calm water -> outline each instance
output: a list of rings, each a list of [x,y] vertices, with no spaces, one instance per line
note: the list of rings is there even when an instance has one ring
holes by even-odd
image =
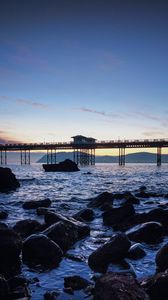
[[[36,219],[43,222],[43,217],[37,217],[34,210],[26,210],[22,209],[23,202],[29,200],[37,200],[47,198],[52,199],[52,206],[56,211],[66,215],[72,215],[86,206],[88,202],[88,198],[93,197],[105,191],[112,192],[130,191],[134,193],[144,184],[149,191],[168,193],[167,183],[168,177],[168,165],[164,164],[159,168],[152,164],[148,165],[144,164],[127,164],[124,168],[114,164],[100,164],[93,167],[88,167],[82,168],[80,172],[72,173],[45,173],[40,165],[36,164],[30,166],[25,166],[13,165],[9,166],[20,180],[21,186],[17,191],[6,194],[0,194],[0,201],[1,207],[8,211],[9,215],[6,223],[13,226],[18,220],[29,218]],[[79,274],[86,278],[91,279],[94,274],[87,265],[87,259],[89,254],[97,248],[111,236],[113,232],[111,228],[103,226],[102,222],[101,211],[97,210],[95,220],[90,223],[91,231],[91,236],[79,242],[67,252],[78,255],[82,258],[82,262],[75,262],[67,258],[63,259],[58,268],[46,272],[38,273],[23,266],[22,272],[28,278],[38,277],[40,281],[38,285],[34,284],[31,285],[32,295],[32,299],[37,300],[43,299],[43,295],[46,291],[53,290],[61,290],[64,282],[64,276]],[[154,261],[155,255],[161,244],[157,244],[153,246],[143,244],[148,253],[146,257],[137,261],[127,260],[131,265],[131,267],[135,272],[138,278],[155,273],[155,265]],[[155,198],[155,204],[148,206],[143,199],[141,205],[134,206],[137,211],[146,211],[155,207],[159,204],[167,202],[165,198]],[[60,299],[84,299],[85,295],[81,293],[75,293],[74,297],[65,294],[60,295]],[[110,266],[109,269],[114,270],[114,265]],[[117,270],[117,266],[115,266],[115,270]]]

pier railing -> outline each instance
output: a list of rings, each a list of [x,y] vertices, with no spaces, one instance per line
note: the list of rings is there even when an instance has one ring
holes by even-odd
[[[45,150],[47,151],[47,162],[56,163],[56,154],[57,150],[73,150],[74,154],[74,161],[79,164],[79,163],[84,164],[95,164],[95,149],[119,149],[119,165],[125,165],[125,153],[126,149],[133,148],[157,148],[157,165],[161,165],[161,156],[162,148],[168,148],[168,139],[117,139],[115,140],[106,140],[96,141],[92,143],[85,142],[81,143],[75,143],[71,141],[67,142],[53,142],[31,143],[14,143],[0,144],[0,164],[7,164],[7,152],[10,151],[10,152],[15,151],[20,151],[21,164],[30,164],[30,151],[34,151]]]

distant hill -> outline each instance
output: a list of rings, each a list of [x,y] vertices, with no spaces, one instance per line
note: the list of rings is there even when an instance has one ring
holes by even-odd
[[[140,152],[136,153],[126,154],[126,162],[129,163],[156,163],[156,154],[147,152]],[[118,163],[118,156],[112,156],[107,155],[103,156],[97,156],[95,157],[95,161],[98,163]],[[66,159],[70,159],[73,160],[73,152],[58,152],[56,155],[56,161],[58,162],[62,161]],[[47,156],[45,153],[37,162],[38,163],[47,163]],[[168,163],[168,154],[162,154],[162,162],[164,163]],[[54,160],[54,153],[53,155],[53,162]]]

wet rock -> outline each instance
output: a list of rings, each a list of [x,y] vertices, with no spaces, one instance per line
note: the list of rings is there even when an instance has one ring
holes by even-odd
[[[23,262],[29,265],[36,266],[36,265],[40,265],[44,267],[50,267],[50,268],[54,267],[58,265],[62,258],[63,253],[59,246],[51,240],[46,236],[42,234],[36,235],[34,234],[29,237],[24,241],[23,246],[22,254]]]
[[[129,217],[135,214],[135,211],[133,205],[129,204],[126,204],[118,208],[111,208],[110,210],[106,211],[102,214],[103,218],[103,221],[105,225],[111,225],[122,222],[123,221]]]
[[[88,260],[89,267],[94,270],[100,272],[105,272],[107,268],[109,263],[114,262],[118,262],[122,260],[126,256],[131,245],[131,242],[130,242],[125,234],[120,233],[115,235],[106,243],[93,252],[92,253],[89,257]]]
[[[108,203],[109,204],[113,204],[113,194],[107,192],[103,192],[103,193],[94,198],[90,199],[90,201],[88,205],[86,205],[90,208],[93,208],[100,207],[106,203],[106,204]]]
[[[60,214],[54,213],[56,212],[46,211],[46,213],[44,215],[45,223],[49,226],[55,223],[60,221],[65,220],[66,217],[64,217]]]
[[[142,190],[142,191],[139,192],[135,194],[136,197],[143,198],[148,198],[151,196],[149,194]]]
[[[164,270],[168,269],[168,243],[167,243],[157,252],[156,257],[155,259],[158,270],[159,271],[166,271]]]
[[[37,209],[39,207],[49,207],[51,204],[51,200],[47,198],[46,199],[40,200],[36,200],[28,201],[24,202],[23,207],[25,209]]]
[[[167,300],[168,298],[168,270],[164,271],[166,272],[162,272],[150,277],[146,279],[141,282],[141,285],[148,295],[149,295],[150,299],[151,300]]]
[[[0,212],[0,220],[5,219],[8,217],[8,213],[6,211],[2,210]]]
[[[4,277],[0,275],[0,299],[3,300],[8,300],[9,298],[9,287],[7,282]]]
[[[107,211],[113,208],[113,206],[108,203],[106,203],[102,205],[101,208],[102,211]]]
[[[11,276],[16,273],[20,271],[20,255],[22,246],[22,242],[21,238],[14,230],[7,228],[1,228],[0,231],[0,273],[7,277]]]
[[[168,211],[167,209],[159,208],[155,208],[146,213],[135,213],[135,214],[124,221],[120,223],[116,224],[112,227],[116,230],[128,230],[129,228],[138,224],[141,224],[149,222],[158,222],[162,224],[163,228],[163,233],[166,234],[168,233],[168,221],[167,223],[168,215]]]
[[[73,261],[81,262],[85,261],[85,258],[83,256],[79,255],[71,254],[72,253],[67,253],[66,252],[65,257]]]
[[[59,245],[59,246],[64,252],[68,250],[78,239],[78,232],[77,230],[71,222],[60,221],[56,223],[50,226],[50,227],[43,231],[43,233],[57,244]]]
[[[139,204],[140,202],[140,201],[137,197],[133,196],[131,193],[127,195],[125,195],[125,200],[124,204]]]
[[[144,290],[140,286],[134,277],[129,274],[107,273],[101,277],[96,281],[94,295],[94,300],[113,300],[111,299],[120,300],[149,300],[149,297]]]
[[[0,222],[0,229],[8,228],[7,224]]]
[[[160,223],[156,222],[149,222],[136,226],[130,230],[131,231],[127,233],[129,239],[130,239],[137,242],[154,243],[159,241],[162,236],[163,230],[162,226]]]
[[[140,200],[134,196],[131,192],[127,191],[123,193],[117,193],[113,195],[114,199],[121,200],[125,200],[125,202],[123,203],[132,204],[139,204],[140,202]]]
[[[73,289],[71,290],[79,290],[84,289],[90,285],[92,284],[87,280],[77,275],[73,276],[69,276],[64,278],[64,286],[65,288],[69,288],[69,287]]]
[[[20,187],[19,181],[17,180],[15,176],[12,172],[10,168],[4,168],[0,167],[0,192],[6,192],[10,190],[13,190],[19,187]]]
[[[43,164],[43,167],[46,172],[74,172],[79,171],[78,165],[76,163],[69,159],[67,159],[57,164]]]
[[[10,288],[10,295],[11,299],[29,299],[30,297],[30,293],[28,289],[28,282],[25,278],[20,276],[16,276],[16,277],[11,278],[8,280],[8,284]]]
[[[129,250],[127,256],[129,258],[133,259],[137,260],[135,259],[140,259],[144,257],[146,254],[146,253],[141,244],[137,243],[133,245],[132,245]]]
[[[22,220],[17,222],[13,228],[16,232],[20,234],[23,238],[27,237],[32,234],[37,232],[40,231],[41,227],[41,225],[38,221],[30,219],[25,219],[27,220]]]
[[[44,299],[47,300],[55,300],[59,299],[58,296],[59,298],[59,293],[54,291],[50,292],[46,292],[44,295]]]
[[[140,192],[143,192],[148,189],[147,188],[146,186],[141,186],[139,189]]]
[[[129,263],[124,259],[122,260],[121,261],[117,263],[113,263],[109,264],[108,268],[107,269],[106,273],[112,272],[119,273],[128,273],[132,274],[136,279],[136,273],[134,268],[131,263]]]
[[[78,221],[75,219],[71,217],[66,217],[60,214],[55,213],[51,212],[47,212],[45,215],[45,221],[48,226],[57,222],[61,221],[66,224],[71,224],[71,228],[72,226],[76,232],[77,229],[78,235],[78,239],[80,239],[90,234],[90,227],[86,224],[82,222]]]
[[[92,221],[94,218],[94,213],[92,209],[86,208],[82,210],[75,214],[73,217],[74,218],[78,220],[79,218],[85,221]]]
[[[44,207],[38,207],[36,210],[36,212],[38,216],[44,215],[50,210],[48,208]]]

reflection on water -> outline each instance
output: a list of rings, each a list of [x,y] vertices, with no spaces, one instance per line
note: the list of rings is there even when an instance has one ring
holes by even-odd
[[[168,165],[165,164],[158,168],[156,165],[136,164],[128,164],[124,167],[120,167],[115,164],[98,164],[95,166],[82,168],[80,172],[72,173],[45,173],[40,165],[35,164],[28,166],[18,166],[13,165],[9,165],[20,181],[21,186],[17,191],[6,194],[0,194],[0,203],[3,208],[8,211],[9,215],[7,223],[13,226],[19,219],[32,218],[43,222],[43,217],[37,216],[35,210],[27,210],[22,209],[23,201],[49,198],[53,201],[51,207],[64,214],[71,215],[83,208],[87,205],[87,199],[105,191],[112,192],[130,191],[134,192],[143,185],[147,186],[148,191],[154,191],[160,193],[167,193]],[[81,261],[74,261],[68,258],[63,259],[58,268],[50,271],[38,274],[34,271],[28,269],[25,265],[22,272],[29,278],[38,277],[40,281],[39,286],[32,285],[32,299],[40,300],[46,290],[61,289],[63,286],[63,280],[64,276],[79,274],[86,278],[91,278],[94,274],[87,265],[87,257],[92,251],[96,249],[112,235],[112,229],[102,225],[101,212],[97,210],[95,219],[90,223],[91,229],[91,236],[79,242],[68,252],[75,255],[79,255],[84,259]],[[143,244],[147,252],[147,256],[137,261],[127,260],[135,271],[138,277],[143,277],[155,273],[155,264],[154,260],[156,251],[159,249],[160,245],[151,246]],[[135,205],[136,211],[146,211],[161,203],[168,202],[162,198],[151,198],[155,203],[148,204],[145,200],[141,200],[141,205]],[[79,299],[79,293],[75,296],[71,299]],[[84,298],[81,293],[80,299]]]

